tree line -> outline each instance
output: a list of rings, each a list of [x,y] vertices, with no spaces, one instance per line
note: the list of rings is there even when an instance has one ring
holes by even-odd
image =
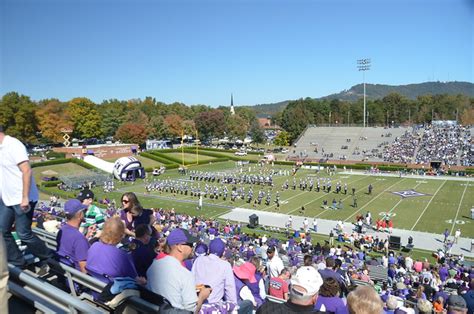
[[[433,120],[457,120],[464,125],[474,125],[474,99],[464,95],[426,95],[420,96],[413,100],[407,98],[397,93],[392,93],[380,99],[366,101],[367,120],[368,126],[406,125],[411,124],[429,123]],[[291,101],[284,110],[273,117],[276,123],[282,127],[288,133],[290,141],[294,141],[309,124],[338,126],[351,125],[363,125],[363,99],[353,102],[337,100],[320,100],[308,98]]]
[[[217,137],[228,136],[234,138],[243,138],[250,134],[256,142],[263,142],[263,133],[258,124],[254,111],[248,108],[235,108],[235,114],[231,115],[229,108],[225,107],[212,108],[205,105],[186,106],[182,103],[167,104],[157,101],[151,97],[126,101],[114,99],[106,100],[99,104],[82,97],[63,102],[57,99],[46,99],[35,102],[28,97],[15,92],[11,92],[4,95],[0,101],[0,124],[4,126],[9,134],[29,143],[63,143],[63,129],[71,129],[73,138],[83,139],[92,138],[105,138],[112,137],[123,142],[143,144],[148,139],[181,138],[182,135],[195,136],[202,140]]]
[[[250,107],[236,107],[234,116],[228,107],[222,106],[215,108],[205,105],[188,106],[182,103],[166,104],[150,97],[125,101],[114,99],[106,100],[98,105],[87,98],[81,97],[65,102],[53,98],[33,102],[27,95],[21,95],[16,92],[9,92],[0,99],[0,124],[4,126],[9,134],[29,143],[35,144],[59,143],[63,142],[62,129],[72,129],[72,137],[80,139],[112,137],[123,142],[143,144],[148,139],[180,138],[183,134],[193,136],[202,140],[225,136],[242,139],[249,134],[256,143],[264,142],[264,134],[257,121],[255,111]],[[366,101],[368,126],[398,125],[430,122],[433,120],[456,120],[465,125],[474,124],[474,98],[462,95],[424,95],[411,100],[397,93],[392,93],[380,99]],[[287,144],[295,140],[309,124],[324,125],[361,125],[363,120],[363,99],[353,102],[337,100],[321,100],[306,98],[290,102],[285,109],[272,117],[273,123],[280,125],[284,132],[278,136],[278,143]]]

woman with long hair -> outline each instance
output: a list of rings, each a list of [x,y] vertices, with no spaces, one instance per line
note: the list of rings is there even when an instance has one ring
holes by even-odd
[[[338,282],[333,278],[329,277],[329,278],[324,279],[323,284],[320,289],[318,297],[314,308],[319,311],[326,312],[331,312],[339,314],[347,314],[348,311],[343,301],[339,296],[340,292],[340,286]]]
[[[144,209],[140,203],[135,193],[131,192],[127,192],[122,195],[121,199],[122,207],[122,211],[120,216],[122,220],[125,224],[125,234],[132,237],[135,237],[135,227],[139,225],[144,224],[148,225],[152,227],[155,220],[152,210],[148,209]],[[152,228],[152,236],[156,236],[156,232],[154,228]]]

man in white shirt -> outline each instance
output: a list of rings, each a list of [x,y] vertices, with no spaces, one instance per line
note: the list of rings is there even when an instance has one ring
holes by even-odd
[[[267,249],[268,262],[267,263],[267,272],[271,279],[273,277],[278,277],[284,267],[283,261],[281,259],[278,255],[275,247],[272,246]]]
[[[461,234],[461,230],[459,229],[458,228],[455,232],[455,236],[454,234],[455,239],[456,240],[454,240],[457,245],[459,238]]]
[[[193,248],[198,239],[190,235],[188,231],[184,229],[176,228],[170,232],[167,238],[167,243],[170,248],[170,254],[158,260],[155,259],[147,271],[147,286],[148,290],[161,295],[167,299],[174,308],[185,310],[198,313],[203,303],[209,296],[212,290],[206,286],[197,287],[195,282],[194,275],[181,264],[193,254]]]
[[[0,231],[3,235],[7,249],[8,262],[16,266],[25,267],[25,261],[23,256],[16,244],[11,232],[14,223],[17,236],[27,245],[29,251],[41,260],[45,260],[54,256],[53,254],[40,239],[33,234],[31,227],[33,212],[39,197],[37,188],[35,184],[25,146],[17,139],[7,135],[4,133],[4,129],[0,124]]]

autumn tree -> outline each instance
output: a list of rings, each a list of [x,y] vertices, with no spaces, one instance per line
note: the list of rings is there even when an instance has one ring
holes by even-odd
[[[226,126],[227,128],[227,134],[232,137],[240,138],[244,138],[247,134],[249,126],[248,123],[245,118],[244,118],[239,115],[235,114],[228,117]]]
[[[288,146],[290,142],[290,138],[289,133],[285,131],[282,131],[278,133],[274,140],[274,144],[278,146]]]
[[[10,92],[3,96],[0,102],[0,125],[3,125],[7,131],[9,135],[13,136],[23,141],[31,143],[36,141],[38,129],[38,123],[36,117],[37,106],[31,101],[29,97],[14,92]]]
[[[73,98],[69,103],[68,110],[73,126],[73,136],[80,138],[91,138],[100,137],[102,134],[101,123],[102,119],[99,113],[96,109],[96,105],[90,100],[86,98]]]
[[[72,124],[70,118],[67,111],[67,104],[60,101],[56,99],[47,99],[39,102],[39,107],[36,113],[38,121],[38,126],[41,133],[42,137],[46,142],[50,142],[57,143],[63,142],[64,133],[61,132],[63,128],[72,129]]]
[[[196,116],[195,120],[195,124],[197,129],[199,133],[199,137],[205,139],[212,137],[219,137],[223,136],[225,129],[225,120],[224,113],[218,109],[214,109],[206,112],[202,112]]]
[[[181,137],[183,130],[183,120],[179,115],[175,114],[171,114],[164,117],[164,124],[168,133],[166,134],[172,137]]]
[[[114,138],[124,143],[133,143],[141,145],[145,143],[148,136],[148,132],[147,128],[143,125],[139,123],[125,123],[120,126],[115,134]]]
[[[151,118],[148,126],[149,128],[149,137],[155,139],[162,139],[166,137],[168,133],[167,127],[164,122],[164,117],[159,115]]]
[[[114,136],[121,124],[125,122],[127,113],[127,103],[116,99],[113,99],[105,101],[97,107],[97,109],[102,119],[101,123],[101,127],[102,135],[106,137]]]

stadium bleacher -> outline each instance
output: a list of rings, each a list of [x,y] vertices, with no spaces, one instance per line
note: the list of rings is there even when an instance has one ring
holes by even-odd
[[[388,145],[395,140],[396,136],[401,136],[409,128],[393,128],[373,127],[369,128],[355,127],[321,127],[311,126],[306,129],[305,133],[301,136],[296,144],[291,155],[317,160],[324,158],[335,160],[359,160],[382,161],[383,144]]]
[[[326,127],[308,126],[298,139],[289,155],[289,159],[301,159],[307,161],[332,160],[367,161],[379,162],[383,161],[391,162],[427,164],[431,161],[441,161],[443,165],[455,165],[470,166],[474,165],[474,145],[472,141],[473,128],[449,124],[439,121],[436,125],[430,126],[402,127],[391,128],[377,127],[364,128],[360,127]]]

